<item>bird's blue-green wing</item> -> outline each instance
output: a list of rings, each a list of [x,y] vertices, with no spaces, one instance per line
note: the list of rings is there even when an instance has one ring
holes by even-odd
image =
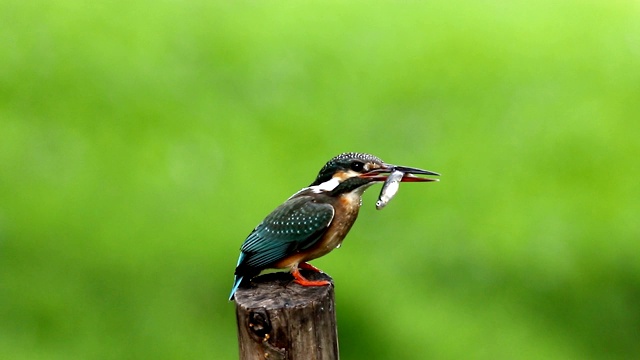
[[[282,259],[298,250],[304,250],[315,244],[326,231],[334,216],[335,211],[331,205],[315,202],[313,198],[308,196],[303,196],[290,199],[278,207],[259,224],[247,238],[240,249],[244,255],[238,266],[257,269],[266,267]]]

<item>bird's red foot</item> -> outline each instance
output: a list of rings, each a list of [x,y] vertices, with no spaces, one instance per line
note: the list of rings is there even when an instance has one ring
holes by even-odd
[[[297,267],[291,270],[291,272],[294,277],[294,282],[295,282],[303,286],[323,286],[330,285],[330,281],[324,280],[313,281],[305,278],[301,275]]]
[[[304,262],[303,262],[298,265],[298,267],[301,269],[308,270],[316,272],[323,273],[323,271],[312,265],[308,263]]]

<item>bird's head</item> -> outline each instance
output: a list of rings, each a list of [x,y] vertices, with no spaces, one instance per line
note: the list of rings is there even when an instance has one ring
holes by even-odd
[[[319,172],[317,177],[311,185],[320,191],[327,191],[337,194],[350,192],[356,190],[364,191],[369,186],[377,182],[384,182],[390,173],[396,170],[400,171],[406,174],[401,181],[404,182],[421,182],[438,181],[433,179],[416,176],[417,175],[427,175],[438,176],[439,174],[434,172],[411,167],[388,164],[384,162],[379,158],[370,154],[350,152],[341,154],[328,161]]]

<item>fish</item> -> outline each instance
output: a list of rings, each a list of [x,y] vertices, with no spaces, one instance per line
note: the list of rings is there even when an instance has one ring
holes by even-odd
[[[401,181],[404,176],[404,172],[398,170],[394,170],[387,178],[382,188],[376,203],[376,209],[380,210],[386,206],[390,200],[394,197],[398,190]]]

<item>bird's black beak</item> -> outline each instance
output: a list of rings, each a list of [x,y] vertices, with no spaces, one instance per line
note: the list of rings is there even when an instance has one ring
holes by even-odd
[[[359,177],[370,179],[376,181],[386,181],[388,174],[394,171],[399,171],[405,174],[401,181],[402,182],[431,182],[439,180],[417,176],[418,175],[422,175],[439,176],[440,174],[431,171],[410,167],[397,165],[385,164],[381,167],[364,173]]]

